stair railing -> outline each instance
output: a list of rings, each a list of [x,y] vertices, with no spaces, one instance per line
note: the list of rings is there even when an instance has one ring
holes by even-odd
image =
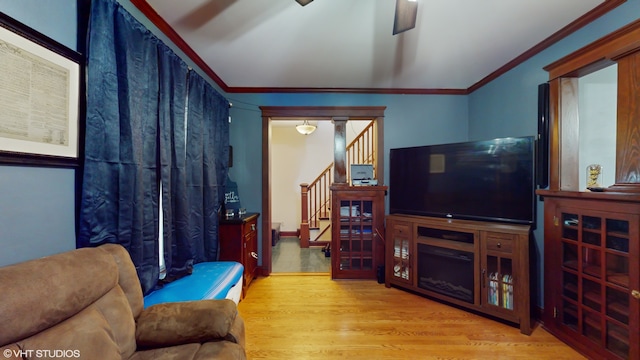
[[[333,178],[332,174],[333,172],[334,162],[327,166],[315,180],[309,184],[305,183],[301,184],[301,195],[302,217],[300,227],[300,241],[301,247],[308,247],[310,239],[310,229],[319,229],[321,220],[329,220],[331,217],[331,195],[330,188]],[[346,167],[347,171],[346,178],[350,179],[350,164],[375,164],[376,153],[375,130],[373,121],[346,147]],[[321,229],[321,235],[328,229]],[[330,221],[327,226],[330,226]]]

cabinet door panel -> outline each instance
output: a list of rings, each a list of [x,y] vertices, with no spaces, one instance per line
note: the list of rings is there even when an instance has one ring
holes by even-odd
[[[410,223],[390,221],[387,225],[388,229],[387,242],[390,246],[388,250],[389,256],[387,257],[389,269],[387,273],[391,281],[409,284],[412,284],[412,275],[411,254],[413,247],[412,235],[411,231],[412,227]]]
[[[384,264],[384,240],[381,236],[384,232],[384,195],[387,187],[354,187],[336,186],[332,189],[332,266],[331,271],[333,279],[362,279],[366,278],[373,279],[377,278],[377,266]]]
[[[602,354],[608,352],[622,358],[629,358],[637,351],[638,333],[638,300],[633,297],[632,292],[638,281],[633,279],[632,274],[638,272],[637,250],[639,218],[637,214],[619,213],[591,210],[596,203],[585,201],[585,208],[565,207],[561,206],[557,208],[555,218],[560,220],[557,224],[557,242],[551,244],[559,247],[561,261],[558,265],[562,275],[561,284],[562,288],[560,292],[548,291],[558,297],[549,303],[556,304],[557,320],[563,326],[558,329],[567,334],[572,333],[569,338],[584,346],[589,347]],[[551,264],[548,269],[554,268]]]
[[[482,305],[496,311],[514,311],[514,302],[515,268],[513,254],[513,247],[514,241],[512,236],[508,234],[496,234],[488,233],[482,238],[483,259],[483,296]]]

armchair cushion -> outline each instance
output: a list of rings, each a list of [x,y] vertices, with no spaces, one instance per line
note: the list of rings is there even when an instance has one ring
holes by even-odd
[[[143,310],[137,320],[136,333],[136,341],[139,347],[146,347],[169,346],[228,339],[238,342],[234,335],[230,333],[238,315],[236,305],[232,300],[205,300],[186,302],[169,303],[157,304]]]

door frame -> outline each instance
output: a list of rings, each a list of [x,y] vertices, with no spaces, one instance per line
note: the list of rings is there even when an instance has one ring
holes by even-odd
[[[272,273],[271,220],[271,186],[270,182],[271,168],[270,154],[271,140],[271,120],[289,120],[293,121],[321,119],[327,120],[336,118],[352,120],[370,120],[374,123],[376,136],[376,149],[378,149],[378,156],[376,156],[376,177],[379,184],[383,185],[384,163],[384,156],[379,155],[384,149],[384,113],[387,106],[339,106],[335,107],[319,106],[260,106],[262,114],[262,211],[261,217],[262,247],[261,252],[262,264],[260,268],[261,275],[268,276]]]

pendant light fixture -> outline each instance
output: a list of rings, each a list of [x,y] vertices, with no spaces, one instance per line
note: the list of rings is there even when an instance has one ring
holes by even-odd
[[[316,126],[309,123],[308,120],[304,120],[303,124],[300,124],[296,126],[296,130],[301,134],[305,135],[309,135],[315,131],[317,127]]]

